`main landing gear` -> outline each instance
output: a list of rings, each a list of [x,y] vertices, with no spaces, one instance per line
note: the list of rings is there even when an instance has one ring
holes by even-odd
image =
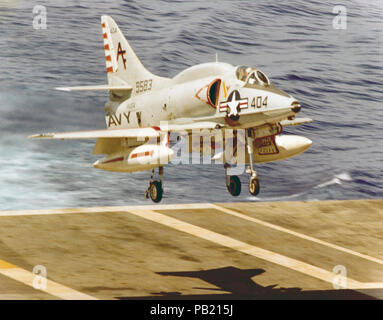
[[[251,138],[249,129],[246,133],[246,147],[249,158],[249,163],[250,163],[249,167],[246,171],[246,173],[250,174],[249,189],[249,193],[254,196],[258,195],[260,191],[260,183],[257,174],[256,170],[254,170],[253,159],[253,138]],[[239,177],[235,175],[232,176],[228,175],[228,168],[230,168],[230,164],[226,163],[224,167],[226,171],[226,185],[229,192],[232,196],[238,196],[241,191],[241,183]]]
[[[230,168],[230,165],[226,163],[224,166],[226,170],[226,185],[229,192],[232,196],[238,196],[241,192],[241,183],[239,177],[235,175],[231,176],[227,174],[227,169]]]
[[[155,173],[155,169],[152,170],[152,173],[150,179],[148,188],[145,193],[145,197],[147,198],[151,198],[153,202],[157,203],[161,201],[163,193],[163,184],[162,182],[163,178],[163,174],[164,170],[162,165],[160,168],[159,166],[159,172],[160,180],[153,180],[154,175]]]
[[[232,196],[238,196],[241,192],[241,182],[238,176],[234,175],[230,176],[231,175],[226,175],[226,185],[229,192]],[[260,191],[260,182],[255,170],[253,170],[252,174],[251,172],[249,168],[246,172],[251,174],[249,185],[249,193],[254,196],[258,195]]]

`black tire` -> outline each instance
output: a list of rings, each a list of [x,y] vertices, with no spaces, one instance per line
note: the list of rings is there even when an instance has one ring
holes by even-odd
[[[230,181],[228,186],[227,184],[227,188],[229,192],[232,196],[239,196],[239,195],[241,192],[241,184],[240,180],[238,176],[230,176]]]
[[[258,178],[251,178],[249,184],[249,191],[251,195],[256,196],[259,194],[260,190],[260,183]]]
[[[149,192],[151,198],[153,202],[157,203],[161,201],[163,193],[162,183],[159,181],[153,181],[151,184]]]

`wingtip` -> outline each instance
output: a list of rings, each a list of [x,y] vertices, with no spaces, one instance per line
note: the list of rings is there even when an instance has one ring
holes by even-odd
[[[28,139],[45,138],[53,138],[54,136],[54,134],[52,133],[43,133],[41,134],[37,134],[28,136]]]
[[[69,92],[71,91],[70,88],[66,87],[56,87],[55,90]]]

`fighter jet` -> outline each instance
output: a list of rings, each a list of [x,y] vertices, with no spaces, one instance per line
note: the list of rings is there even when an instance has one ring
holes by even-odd
[[[105,106],[105,116],[107,129],[102,130],[62,133],[47,133],[30,136],[30,138],[59,139],[97,139],[93,153],[106,156],[92,164],[96,168],[110,171],[129,172],[153,170],[145,196],[158,203],[162,199],[164,166],[174,158],[175,153],[170,146],[169,139],[170,134],[184,134],[190,145],[187,152],[202,151],[206,146],[197,139],[197,145],[192,143],[196,134],[210,135],[212,159],[223,164],[226,171],[226,186],[231,195],[238,196],[242,190],[239,176],[230,174],[230,169],[240,164],[248,166],[246,172],[250,175],[249,190],[250,194],[256,196],[260,190],[259,178],[253,164],[285,159],[302,153],[311,146],[312,141],[305,137],[293,135],[281,135],[283,127],[302,124],[313,121],[308,118],[296,118],[297,114],[301,111],[301,106],[295,98],[274,86],[263,72],[256,68],[242,65],[236,66],[220,62],[204,63],[190,67],[171,78],[157,76],[148,71],[142,64],[115,22],[110,16],[101,16],[101,22],[108,84],[98,85],[55,88],[63,91],[104,90],[109,92],[109,99]],[[228,154],[226,144],[230,139],[234,152]],[[241,145],[245,151],[241,159],[238,154]],[[159,179],[153,180],[158,167]],[[217,139],[218,132],[222,139]]]

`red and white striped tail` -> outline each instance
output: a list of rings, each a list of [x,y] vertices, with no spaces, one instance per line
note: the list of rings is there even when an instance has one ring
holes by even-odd
[[[106,69],[107,73],[112,72],[117,72],[118,66],[116,59],[115,51],[109,26],[107,20],[105,16],[104,15],[101,19],[101,23],[103,35],[104,49],[105,53],[106,65]]]
[[[112,86],[125,86],[129,85],[131,88],[139,80],[148,79],[152,79],[152,87],[154,88],[157,84],[157,80],[163,80],[148,71],[142,64],[136,55],[123,34],[114,20],[109,16],[101,16],[101,22],[103,37],[108,84]],[[131,95],[135,95],[134,91]]]

